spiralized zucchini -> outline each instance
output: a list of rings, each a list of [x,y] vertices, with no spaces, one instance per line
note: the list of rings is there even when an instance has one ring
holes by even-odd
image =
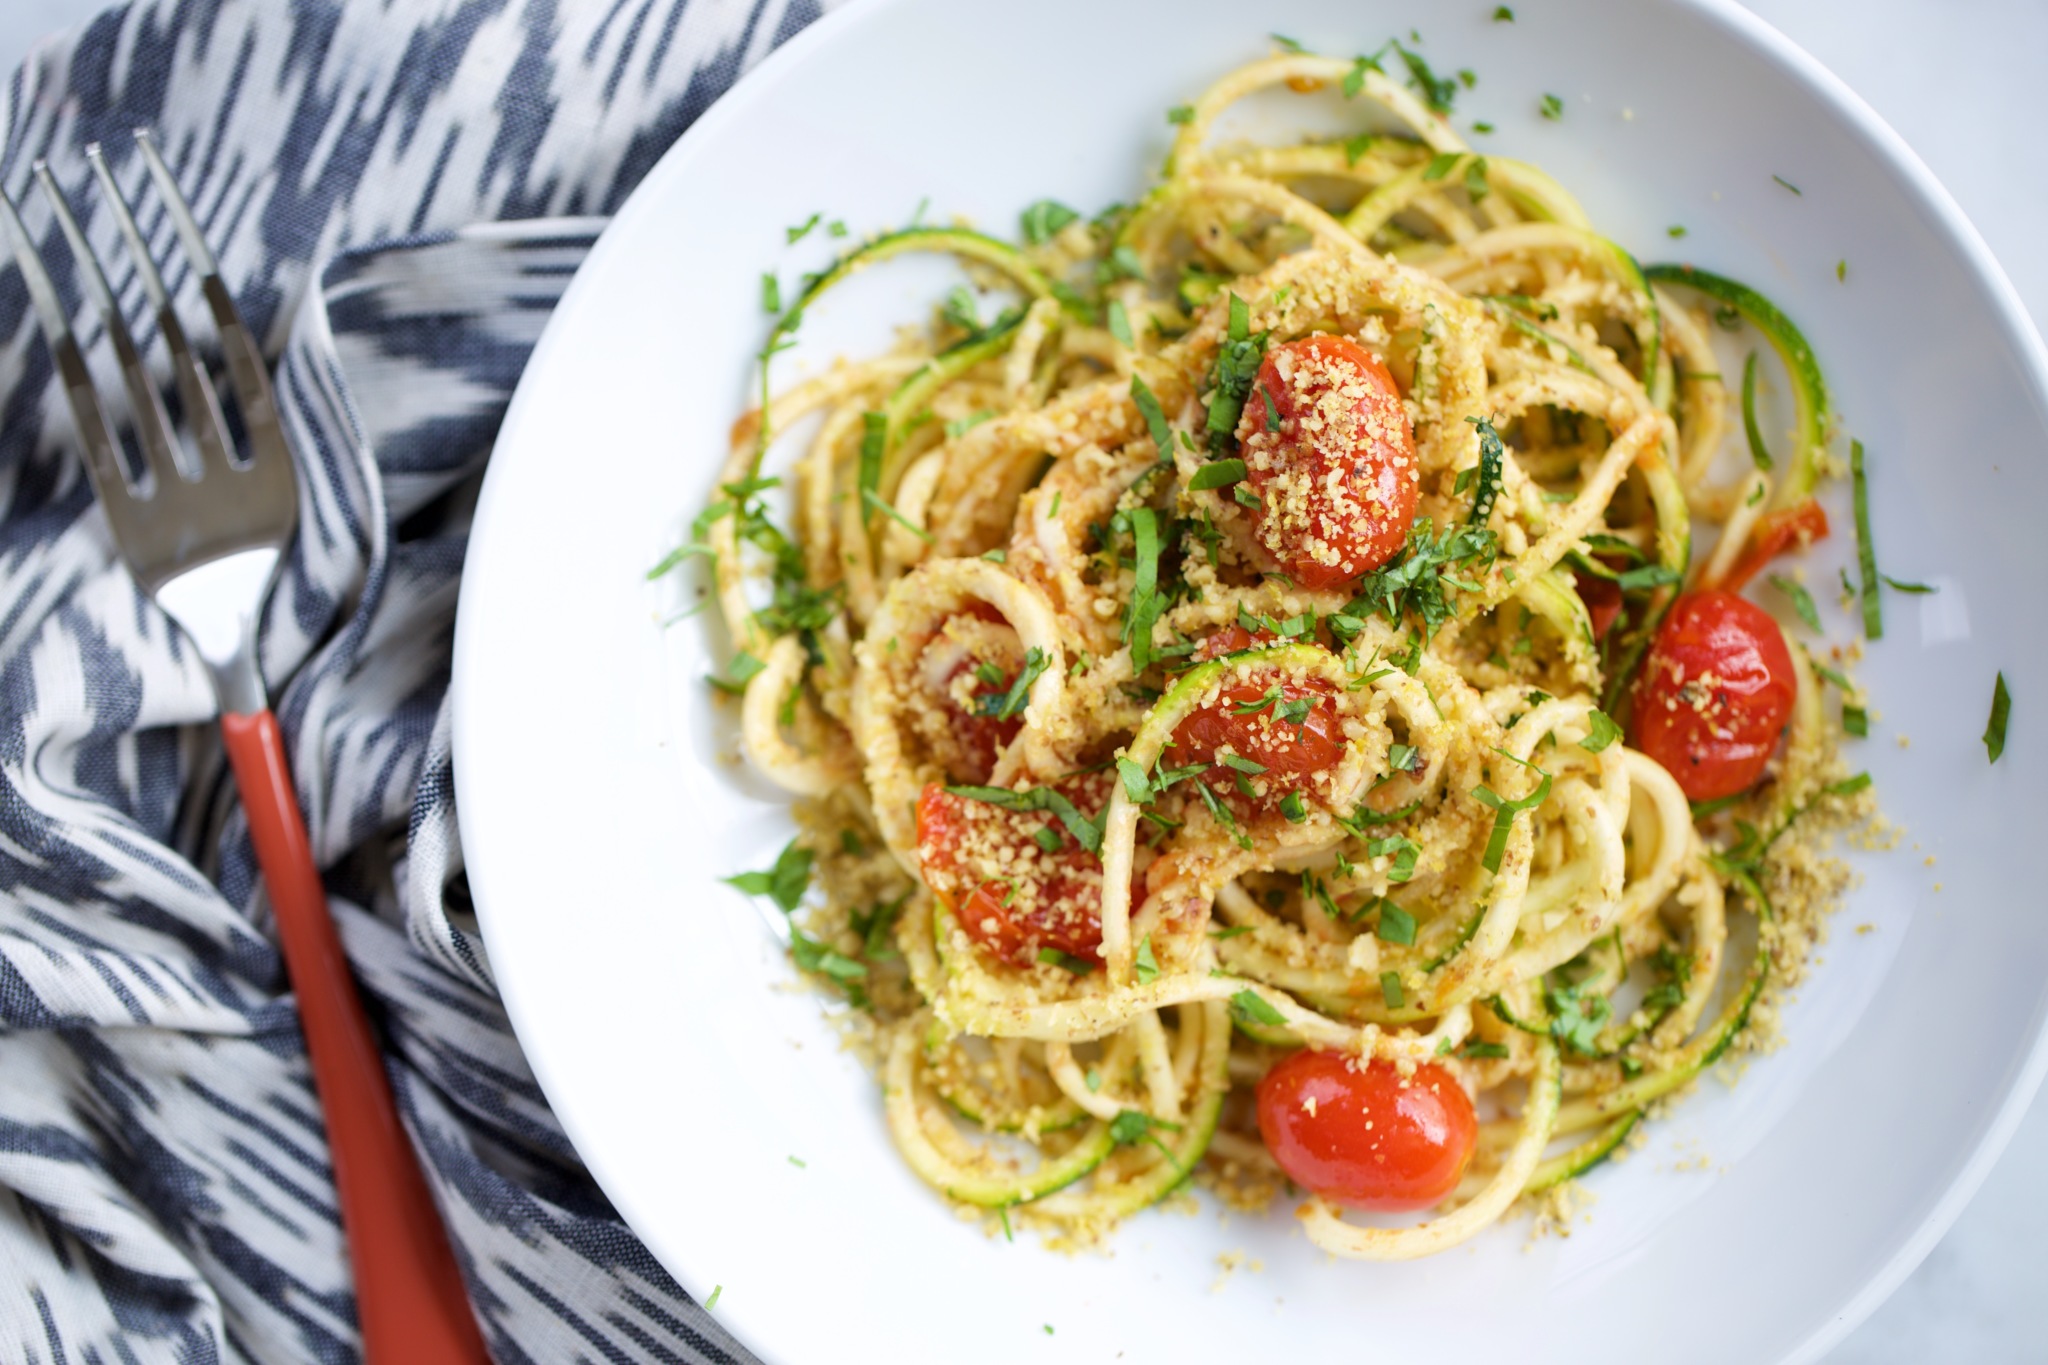
[[[1337,1255],[1397,1260],[1442,1250],[1616,1151],[1652,1102],[1678,1090],[1736,1041],[1771,974],[1771,953],[1730,949],[1730,912],[1766,917],[1763,851],[1732,859],[1707,840],[1672,775],[1615,737],[1633,670],[1692,560],[1692,526],[1755,519],[1710,473],[1730,402],[1691,295],[1724,301],[1770,329],[1799,395],[1797,446],[1775,501],[1808,496],[1821,474],[1829,411],[1811,349],[1761,296],[1714,275],[1640,266],[1536,166],[1476,153],[1409,91],[1350,62],[1289,51],[1233,71],[1183,112],[1163,179],[1133,207],[1090,220],[1041,204],[1020,247],[960,227],[912,228],[866,242],[812,281],[769,338],[763,374],[779,343],[851,272],[907,252],[948,252],[1011,308],[961,296],[920,336],[794,387],[739,424],[718,500],[700,523],[744,679],[743,740],[752,763],[800,797],[825,896],[805,940],[873,1021],[891,1132],[912,1169],[950,1200],[1082,1238],[1207,1171],[1242,1195],[1278,1185],[1248,1121],[1245,1091],[1287,1050],[1305,1046],[1450,1071],[1490,1116],[1461,1191],[1420,1224],[1372,1227],[1313,1197],[1300,1214],[1309,1237]],[[1211,424],[1219,351],[1253,336],[1280,342],[1322,331],[1353,337],[1384,361],[1401,389],[1421,474],[1417,537],[1462,531],[1475,551],[1431,567],[1441,620],[1398,595],[1308,590],[1256,563]],[[959,743],[935,652],[993,638],[1030,667],[1003,679],[1015,728],[979,785],[1021,794],[1097,768],[1100,808],[1044,809],[1052,846],[1095,840],[1102,965],[1055,953],[1023,967],[991,957],[929,888],[916,811]],[[1284,817],[1243,815],[1170,775],[1175,726],[1245,677],[1321,681],[1343,732],[1343,756]],[[1366,134],[1285,148],[1211,144],[1216,117],[1249,93],[1350,88]],[[1797,734],[1763,790],[1709,827],[1718,834],[1823,800],[1835,753],[1803,664]],[[770,521],[762,463],[777,435],[813,414],[823,421],[794,466],[788,536]],[[1622,615],[1599,639],[1581,588],[1601,578],[1620,588]],[[1198,662],[1200,640],[1251,622],[1256,645]]]

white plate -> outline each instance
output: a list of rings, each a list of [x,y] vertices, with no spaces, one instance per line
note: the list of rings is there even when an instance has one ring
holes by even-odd
[[[1949,198],[1879,119],[1812,61],[1732,4],[1520,0],[1513,25],[1382,0],[1274,0],[1267,4],[869,0],[810,29],[720,102],[660,163],[607,234],[556,314],[503,429],[469,552],[455,654],[462,839],[495,971],[537,1075],[592,1172],[667,1267],[766,1359],[790,1365],[878,1353],[904,1361],[1312,1359],[1315,1347],[1379,1358],[1724,1361],[1812,1360],[1873,1307],[1935,1242],[1996,1154],[2047,1064],[2048,931],[2034,855],[2043,810],[2048,472],[2043,351],[1997,268]],[[1045,194],[1088,208],[1137,194],[1168,140],[1164,112],[1283,31],[1327,52],[1371,46],[1423,18],[1431,59],[1481,73],[1458,114],[1500,125],[1484,147],[1538,161],[1578,192],[1601,228],[1648,259],[1673,255],[1667,225],[1685,224],[1684,256],[1759,285],[1807,329],[1848,425],[1868,442],[1882,567],[1941,585],[1936,597],[1888,597],[1890,633],[1863,671],[1882,718],[1858,750],[1907,842],[1860,865],[1867,876],[1785,1021],[1790,1042],[1729,1090],[1712,1080],[1652,1131],[1648,1149],[1593,1176],[1594,1214],[1570,1239],[1528,1243],[1521,1223],[1421,1265],[1335,1264],[1313,1251],[1286,1217],[1145,1214],[1125,1226],[1108,1256],[1065,1257],[988,1238],[950,1213],[904,1169],[885,1138],[875,1082],[836,1042],[745,899],[715,879],[768,861],[789,830],[774,796],[735,766],[731,733],[700,680],[716,659],[700,621],[659,628],[674,602],[642,579],[706,499],[764,333],[759,273],[817,269],[839,245],[821,231],[789,248],[782,232],[820,210],[862,233],[902,223],[919,204],[1008,233],[1021,206]],[[919,316],[944,276],[908,263],[871,271],[819,309],[785,377]],[[1978,739],[1999,668],[2014,685],[2017,715],[2005,760],[1990,768]],[[1261,1259],[1219,1285],[1219,1253]],[[1536,117],[1543,92],[1565,97],[1562,121]],[[1855,629],[1828,603],[1833,638]]]

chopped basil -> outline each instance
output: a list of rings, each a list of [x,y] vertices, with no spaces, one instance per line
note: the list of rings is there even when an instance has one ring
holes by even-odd
[[[1255,510],[1263,507],[1263,503],[1257,496],[1241,483],[1232,487],[1232,499],[1241,505]]]
[[[1261,385],[1257,389],[1264,403],[1265,413],[1265,431],[1270,432],[1279,432],[1282,427],[1282,421],[1271,393],[1265,386]]]
[[[1786,596],[1803,622],[1811,629],[1818,631],[1822,629],[1816,605],[1810,593],[1803,585],[1782,574],[1773,573],[1768,576],[1768,582]]]
[[[1034,646],[1027,651],[1024,666],[1004,694],[985,693],[975,697],[977,714],[999,720],[1010,719],[1021,713],[1027,704],[1029,689],[1049,666],[1050,658],[1044,651]]]
[[[1794,194],[1803,197],[1803,192],[1800,188],[1779,175],[1773,174],[1772,179]]]
[[[813,213],[806,221],[799,225],[786,229],[786,241],[792,245],[807,235],[818,225],[822,218],[822,213]]]
[[[1155,957],[1150,934],[1142,939],[1134,959],[1134,968],[1137,981],[1139,985],[1148,985],[1161,974]]]
[[[993,411],[982,410],[965,417],[945,422],[944,431],[948,440],[956,439],[967,431],[990,420],[996,415]]]
[[[1839,281],[1846,282],[1847,268],[1846,258],[1838,261],[1836,269],[1836,274]]]
[[[703,1307],[707,1311],[714,1310],[722,1294],[722,1284],[715,1284],[712,1293],[704,1300]]]
[[[1300,792],[1290,791],[1280,801],[1279,808],[1284,817],[1292,823],[1303,823],[1307,818],[1307,812]]]
[[[1156,512],[1148,506],[1130,510],[1129,520],[1134,542],[1135,578],[1125,635],[1131,650],[1133,671],[1141,674],[1153,661],[1153,628],[1165,605],[1165,596],[1157,590],[1160,543]]]
[[[1157,448],[1161,462],[1170,463],[1172,459],[1173,442],[1171,429],[1156,396],[1139,376],[1134,374],[1131,379],[1130,394],[1139,412],[1145,421]]]
[[[1208,936],[1214,939],[1221,940],[1233,938],[1253,931],[1250,925],[1240,925],[1217,929],[1213,929],[1208,932]]]
[[[1207,416],[1205,426],[1211,451],[1226,454],[1235,450],[1235,431],[1264,356],[1269,336],[1267,332],[1251,335],[1247,302],[1232,293],[1228,295],[1227,335],[1219,348],[1208,381]]]
[[[1868,736],[1868,717],[1865,709],[1851,704],[1845,701],[1842,706],[1841,717],[1843,729],[1848,734],[1859,738]]]
[[[1277,33],[1269,33],[1269,38],[1286,52],[1297,54],[1305,53],[1306,49],[1300,42],[1290,37]]]
[[[1435,182],[1446,178],[1462,158],[1463,154],[1458,152],[1443,152],[1434,156],[1425,169],[1422,178],[1426,182]]]
[[[1195,116],[1195,109],[1190,105],[1183,104],[1170,108],[1167,113],[1168,122],[1175,125],[1185,125],[1192,122]]]
[[[1086,976],[1095,969],[1095,964],[1055,948],[1046,947],[1039,950],[1036,960],[1042,964],[1057,966],[1075,976]]]
[[[1561,119],[1564,109],[1563,102],[1560,97],[1554,94],[1547,93],[1542,96],[1540,107],[1540,112],[1542,117],[1548,120],[1556,121]]]
[[[2010,711],[2010,695],[2001,670],[1996,677],[1993,698],[1987,727],[1982,738],[1987,751],[1989,762],[1996,763],[2001,756],[2004,748]]]
[[[1391,855],[1392,859],[1387,875],[1389,883],[1405,883],[1412,878],[1417,860],[1422,850],[1420,845],[1402,835],[1391,835],[1380,839],[1368,841],[1366,851],[1369,856],[1376,857]]]
[[[886,414],[880,411],[870,411],[863,414],[863,429],[857,474],[857,489],[864,496],[878,492],[882,466],[887,448],[888,424]]]
[[[1268,771],[1267,766],[1229,752],[1217,754],[1217,761],[1223,765],[1249,775],[1259,775]]]
[[[1116,246],[1105,260],[1097,266],[1097,275],[1100,282],[1107,283],[1120,279],[1144,280],[1146,276],[1145,268],[1133,249],[1128,244]]]
[[[1242,459],[1232,458],[1211,462],[1197,469],[1188,482],[1189,491],[1202,491],[1231,486],[1244,480],[1248,473],[1246,462]]]
[[[1600,753],[1621,737],[1622,731],[1618,724],[1601,710],[1593,709],[1588,712],[1589,735],[1578,742],[1580,747],[1590,753]]]
[[[1551,775],[1544,772],[1537,788],[1529,795],[1516,801],[1508,801],[1483,784],[1473,790],[1473,796],[1495,810],[1495,821],[1482,859],[1485,870],[1498,874],[1515,815],[1539,807],[1548,797],[1552,783]]]
[[[782,305],[779,281],[775,274],[768,272],[761,276],[761,297],[764,311],[770,314],[779,314],[782,310]]]
[[[1682,225],[1678,225],[1674,224],[1667,228],[1667,235],[1673,239],[1683,239],[1687,234],[1687,229]]]
[[[1385,1003],[1390,1009],[1401,1009],[1405,1007],[1405,995],[1399,974],[1391,970],[1380,973],[1380,982]]]
[[[1900,581],[1890,576],[1880,574],[1882,581],[1896,591],[1914,595],[1932,594],[1938,591],[1935,586],[1921,583]]]
[[[1389,899],[1381,898],[1379,916],[1375,932],[1380,939],[1388,943],[1411,947],[1415,942],[1417,923],[1414,917]]]
[[[734,695],[743,693],[747,682],[766,668],[765,663],[745,651],[740,651],[734,656],[728,669],[728,676],[722,678],[715,675],[707,675],[707,681],[721,691]]]
[[[1106,307],[1107,326],[1113,337],[1125,347],[1135,348],[1135,342],[1125,307],[1120,300],[1111,300]]]
[[[1345,141],[1344,146],[1347,166],[1354,166],[1370,147],[1376,136],[1371,133],[1361,133]]]
[[[864,980],[868,974],[867,965],[846,956],[799,931],[793,931],[791,942],[791,954],[798,967],[803,970],[825,976],[844,985]]]
[[[1494,22],[1499,23],[1503,22],[1512,23],[1516,19],[1513,11],[1509,6],[1499,5],[1493,12],[1492,18]]]
[[[1041,199],[1028,206],[1021,215],[1022,234],[1030,245],[1042,245],[1080,217],[1077,211],[1051,199]]]
[[[1099,819],[1092,820],[1082,814],[1064,794],[1048,787],[1035,787],[1020,791],[996,787],[961,785],[944,787],[946,793],[1017,813],[1049,812],[1054,815],[1082,847],[1093,853],[1101,853],[1102,828]]]
[[[861,493],[862,503],[871,510],[887,517],[919,539],[928,544],[933,543],[935,538],[930,532],[912,522],[897,509],[871,489],[864,489]]]
[[[1388,752],[1389,772],[1400,772],[1412,774],[1420,772],[1424,765],[1424,759],[1418,747],[1402,743],[1397,742],[1390,744]]]
[[[865,852],[865,846],[857,833],[850,829],[843,829],[840,833],[840,842],[843,851],[850,856],[862,856]]]
[[[709,557],[715,554],[708,545],[692,542],[680,546],[666,555],[645,574],[648,581],[657,581],[689,558],[699,555]]]
[[[1578,985],[1546,987],[1545,998],[1553,1014],[1548,1031],[1560,1044],[1583,1055],[1595,1055],[1598,1051],[1597,1037],[1602,1027],[1611,1016],[1611,1004],[1605,996],[1583,991]]]
[[[1467,1041],[1460,1051],[1462,1056],[1474,1060],[1507,1058],[1510,1054],[1510,1050],[1505,1044],[1480,1040]]]
[[[1255,989],[1247,988],[1236,993],[1230,998],[1229,1007],[1233,1015],[1247,1022],[1272,1027],[1284,1026],[1286,1021],[1284,1016]]]
[[[1756,351],[1750,351],[1745,363],[1741,388],[1741,408],[1746,437],[1754,464],[1760,471],[1774,468],[1774,462],[1767,448],[1757,420],[1755,401],[1758,358]]]
[[[792,840],[778,855],[772,867],[767,871],[745,872],[721,879],[746,894],[767,896],[786,913],[795,911],[809,883],[815,854],[797,840]]]
[[[1862,614],[1866,636],[1873,641],[1881,638],[1883,633],[1879,579],[1870,524],[1867,481],[1863,446],[1860,440],[1851,440],[1852,497],[1857,541],[1858,564],[1861,583]]]
[[[980,333],[983,329],[977,300],[973,292],[964,286],[955,286],[948,294],[941,308],[941,316],[947,322],[968,333]]]

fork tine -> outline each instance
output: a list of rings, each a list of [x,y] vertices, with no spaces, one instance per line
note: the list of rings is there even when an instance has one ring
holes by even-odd
[[[187,257],[202,276],[201,287],[214,321],[227,364],[228,375],[252,446],[252,464],[272,459],[289,463],[291,459],[261,351],[242,320],[190,206],[148,129],[137,129],[134,136],[147,168],[164,202]]]
[[[115,353],[130,403],[145,462],[159,490],[167,486],[166,481],[185,477],[179,461],[179,443],[152,377],[144,364],[99,260],[47,164],[39,159],[32,168],[37,182],[74,257],[85,292],[98,311]]]
[[[211,377],[196,356],[130,206],[105,159],[99,142],[87,145],[85,153],[136,268],[140,282],[155,311],[159,329],[172,356],[175,375],[184,411],[200,451],[202,478],[231,467],[233,446]]]
[[[4,222],[20,270],[64,386],[84,450],[86,470],[98,498],[112,518],[132,497],[115,440],[89,371],[51,277],[47,273],[12,198],[0,190],[0,222]]]

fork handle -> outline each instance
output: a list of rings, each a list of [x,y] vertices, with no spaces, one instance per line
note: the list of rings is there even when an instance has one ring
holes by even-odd
[[[221,729],[276,920],[324,1113],[343,1224],[353,1268],[361,1334],[367,1365],[488,1364],[489,1359],[446,1233],[398,1115],[376,1039],[354,983],[331,916],[287,765],[280,729],[272,711],[221,715]]]

